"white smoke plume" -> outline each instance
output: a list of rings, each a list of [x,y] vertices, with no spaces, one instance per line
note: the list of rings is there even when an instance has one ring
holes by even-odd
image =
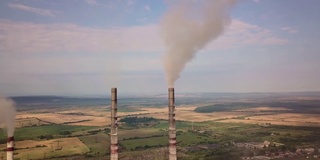
[[[173,1],[176,3],[169,3],[169,10],[164,16],[161,25],[161,32],[163,36],[166,47],[166,51],[164,59],[164,65],[168,87],[174,87],[174,83],[179,77],[187,62],[191,61],[199,49],[200,50],[207,44],[221,35],[230,23],[230,19],[229,12],[231,8],[236,2],[238,0],[204,0],[194,1],[182,0],[180,1]]]
[[[14,135],[15,125],[15,118],[16,114],[15,103],[10,99],[2,97],[0,97],[0,124],[3,123],[5,123],[7,127],[7,135],[8,137],[12,137]]]

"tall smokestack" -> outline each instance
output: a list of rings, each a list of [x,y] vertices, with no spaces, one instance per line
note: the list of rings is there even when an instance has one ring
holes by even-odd
[[[174,88],[168,88],[168,98],[169,102],[168,104],[169,112],[168,117],[169,115],[169,160],[177,160],[176,149],[176,135],[175,118],[175,103],[174,92]]]
[[[111,154],[110,155],[110,160],[118,160],[118,144],[117,129],[118,125],[117,127],[117,88],[112,88],[111,91],[111,131],[110,135],[111,139],[110,150]]]
[[[11,99],[3,97],[0,96],[0,123],[4,122],[6,123],[7,131],[7,138],[8,136],[7,143],[7,160],[13,160],[14,156],[13,151],[14,153],[14,140],[13,135],[14,137],[15,123],[15,114],[16,116],[15,104]]]
[[[14,158],[14,137],[8,137],[7,142],[7,160],[13,160]]]

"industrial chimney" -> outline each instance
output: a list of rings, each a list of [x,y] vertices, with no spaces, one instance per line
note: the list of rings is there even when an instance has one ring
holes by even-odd
[[[174,92],[174,88],[168,88],[168,99],[169,103],[168,104],[169,112],[168,117],[169,115],[169,160],[177,160],[176,149],[176,135],[175,118],[175,105]]]
[[[13,160],[14,158],[14,137],[8,137],[7,140],[7,160]]]
[[[117,127],[118,129],[117,120],[117,88],[112,88],[111,91],[111,131],[110,136],[111,140],[110,145],[110,160],[118,160],[118,142]]]

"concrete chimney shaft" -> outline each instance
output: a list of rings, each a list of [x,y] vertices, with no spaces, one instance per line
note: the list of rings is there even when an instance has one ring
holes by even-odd
[[[110,160],[118,160],[118,141],[117,130],[118,126],[117,121],[117,88],[112,88],[111,91],[111,131],[110,136],[111,140],[110,147]]]
[[[7,160],[13,160],[14,158],[14,137],[8,137],[7,142]]]
[[[175,118],[175,101],[174,92],[174,88],[168,88],[168,104],[169,112],[168,117],[169,115],[169,160],[177,160],[176,149],[176,135]]]

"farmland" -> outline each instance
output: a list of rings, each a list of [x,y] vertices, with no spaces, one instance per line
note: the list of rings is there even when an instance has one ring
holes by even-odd
[[[18,159],[44,159],[50,157],[71,156],[69,155],[81,154],[85,153],[89,151],[88,147],[84,144],[77,138],[62,138],[60,139],[49,140],[39,141],[30,140],[20,141],[16,142],[16,147],[15,158]],[[1,145],[1,149],[2,148],[6,147],[3,145]]]
[[[273,98],[245,96],[222,96],[213,98],[205,94],[200,100],[181,97],[176,106],[176,112],[177,142],[179,159],[221,159],[225,158],[236,159],[240,157],[269,156],[277,156],[286,153],[294,155],[292,159],[306,158],[304,149],[313,148],[312,155],[317,155],[320,144],[320,139],[318,135],[320,133],[319,96],[300,96],[295,95],[277,96]],[[59,100],[57,106],[54,105],[56,101],[45,100],[41,98],[41,103],[18,103],[18,113],[16,117],[16,130],[15,135],[16,159],[59,159],[65,157],[73,157],[77,159],[94,159],[98,157],[109,158],[109,150],[110,138],[108,134],[110,121],[109,106],[101,104],[106,102],[84,101],[77,102],[74,98],[65,104]],[[119,127],[118,131],[119,141],[119,158],[124,159],[166,159],[167,154],[168,136],[167,112],[166,101],[160,98],[125,100],[119,100]],[[5,149],[6,136],[4,130],[0,128],[0,150]],[[156,105],[152,106],[152,100]],[[4,157],[4,151],[0,155]],[[249,147],[254,145],[255,149]]]

